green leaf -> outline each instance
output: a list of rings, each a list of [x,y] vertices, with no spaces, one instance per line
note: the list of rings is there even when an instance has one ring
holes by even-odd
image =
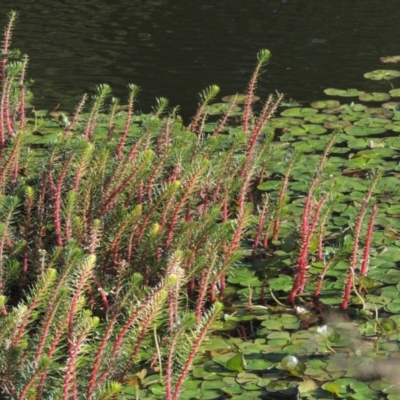
[[[242,353],[237,353],[239,354],[236,354],[227,361],[226,360],[225,366],[227,369],[240,372],[244,370],[245,365],[245,361]]]

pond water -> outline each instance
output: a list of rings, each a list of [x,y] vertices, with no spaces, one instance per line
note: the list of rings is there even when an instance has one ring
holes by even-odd
[[[400,53],[400,41],[395,29],[398,25],[400,9],[393,0],[324,1],[316,0],[253,0],[245,4],[234,0],[170,1],[116,0],[112,1],[66,0],[50,1],[15,0],[0,3],[0,25],[5,26],[10,8],[19,11],[19,20],[15,28],[13,46],[30,55],[29,77],[35,80],[33,88],[36,107],[54,108],[60,102],[63,109],[73,109],[83,91],[92,91],[96,84],[107,83],[111,85],[116,96],[124,98],[126,84],[135,83],[142,88],[139,109],[148,110],[156,97],[164,96],[170,99],[172,105],[181,105],[181,113],[185,116],[193,115],[197,102],[197,93],[213,83],[221,86],[221,96],[244,91],[255,64],[257,52],[264,47],[271,50],[272,58],[267,70],[259,82],[259,93],[263,95],[278,90],[299,101],[312,101],[324,96],[322,90],[327,87],[351,88],[361,86],[366,90],[387,89],[387,83],[366,81],[362,73],[381,67],[380,56]]]

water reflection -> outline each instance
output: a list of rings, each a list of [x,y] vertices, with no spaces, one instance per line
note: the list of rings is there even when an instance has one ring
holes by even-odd
[[[172,104],[181,104],[183,114],[191,114],[196,106],[197,100],[196,94],[212,83],[222,87],[222,95],[244,91],[254,65],[256,52],[262,48],[269,48],[273,55],[269,68],[260,81],[259,89],[262,96],[276,89],[300,100],[314,100],[321,96],[324,87],[356,87],[362,85],[378,91],[380,83],[364,82],[361,73],[380,67],[379,56],[397,54],[400,44],[392,30],[397,26],[399,7],[393,8],[389,3],[376,0],[322,2],[318,0],[301,1],[269,0],[255,0],[245,4],[231,0],[191,2],[182,0],[162,1],[121,0],[92,2],[88,0],[39,1],[14,0],[11,5],[3,1],[0,6],[0,23],[4,26],[10,6],[20,12],[19,22],[16,27],[14,44],[30,56],[30,77],[35,79],[34,91],[40,104],[51,107],[61,101],[63,108],[73,107],[79,94],[92,89],[96,84],[105,82],[111,85],[118,96],[126,96],[126,83],[135,83],[143,88],[140,98],[142,109],[148,109],[159,96],[170,98]]]

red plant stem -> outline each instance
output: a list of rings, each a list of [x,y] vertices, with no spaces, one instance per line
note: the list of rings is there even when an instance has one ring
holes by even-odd
[[[201,329],[202,330],[195,332],[197,333],[197,337],[188,356],[179,376],[176,384],[173,396],[173,400],[178,400],[181,389],[184,381],[193,361],[196,354],[208,331],[213,322],[217,315],[217,311],[214,311],[210,318],[207,321]]]
[[[24,231],[24,237],[25,245],[23,253],[23,262],[22,269],[24,278],[24,282],[25,281],[28,269],[28,265],[29,243],[29,234],[31,218],[32,207],[33,205],[34,195],[29,196],[29,194],[28,194],[26,206],[26,213]]]
[[[265,220],[266,216],[266,213],[268,205],[268,198],[265,198],[264,202],[263,207],[261,210],[258,223],[256,234],[254,238],[253,248],[251,258],[253,261],[255,258],[257,249],[259,245],[260,239],[264,225]]]
[[[43,373],[43,368],[39,368],[41,367],[39,366],[34,373],[31,373],[30,378],[21,391],[19,397],[18,395],[18,400],[25,400],[29,398],[29,396],[27,396],[29,390],[33,385],[34,384],[37,377],[42,373]]]
[[[131,123],[132,116],[133,110],[134,97],[134,93],[132,90],[132,94],[129,99],[129,103],[127,113],[127,115],[123,132],[117,147],[116,154],[118,159],[122,159],[122,150],[126,140],[129,130]]]
[[[372,238],[374,223],[377,215],[378,209],[376,204],[374,204],[368,226],[366,240],[364,249],[363,256],[362,264],[360,274],[362,276],[366,276],[368,271],[369,264],[370,258],[370,249]]]
[[[115,115],[119,104],[118,100],[114,99],[115,101],[112,106],[110,113],[109,121],[108,126],[107,138],[107,142],[110,142],[112,138],[112,136],[116,127],[117,126],[113,123],[114,121]]]
[[[350,271],[347,283],[346,283],[343,297],[341,305],[341,309],[345,310],[347,307],[354,280],[354,274],[357,262],[357,256],[359,243],[360,233],[363,221],[368,204],[371,198],[377,184],[379,180],[382,175],[382,170],[378,170],[361,205],[359,212],[356,219],[354,230],[354,239],[353,248],[350,267],[349,268]]]
[[[325,266],[321,273],[320,273],[317,285],[315,291],[314,289],[313,298],[316,299],[319,295],[322,287],[323,281],[328,270],[333,263],[334,262],[336,261],[337,257],[333,257]]]
[[[218,136],[222,129],[225,125],[232,111],[236,104],[236,100],[238,95],[236,94],[229,107],[227,111],[215,130],[213,134],[214,136]]]
[[[99,367],[102,360],[104,350],[112,333],[114,327],[117,320],[118,315],[119,314],[115,313],[108,323],[107,327],[102,340],[98,348],[95,359],[93,365],[89,380],[89,383],[86,397],[91,400],[96,384],[96,379]]]
[[[87,99],[87,94],[85,93],[82,97],[82,98],[75,112],[71,122],[65,130],[63,134],[63,136],[65,136],[69,134],[73,128],[79,116],[82,111]]]
[[[249,84],[246,101],[243,120],[243,130],[246,134],[248,131],[248,125],[250,117],[251,105],[252,102],[257,80],[262,64],[258,63],[250,81]]]
[[[28,62],[28,58],[25,54],[23,61],[23,65],[21,74],[20,79],[20,119],[19,130],[23,130],[25,123],[25,90],[24,86],[25,76]]]
[[[158,172],[160,171],[164,164],[164,162],[167,158],[169,152],[165,152],[160,159],[157,165],[154,167],[150,176],[147,183],[146,188],[147,201],[151,204],[152,202],[152,191],[154,183],[154,181]]]
[[[16,140],[14,141],[12,150],[11,151],[1,170],[0,171],[0,186],[5,185],[6,179],[6,174],[8,169],[12,167],[12,163],[17,156],[20,149],[21,140],[21,135],[18,135]]]
[[[111,351],[110,360],[115,360],[116,355],[120,348],[127,333],[132,325],[138,318],[141,312],[150,304],[157,298],[161,291],[165,290],[165,285],[160,285],[150,293],[143,303],[140,304],[133,314],[132,313],[125,323],[114,341],[114,345]],[[98,385],[102,385],[106,379],[109,374],[110,369],[105,370],[98,381]],[[140,347],[141,341],[140,343],[137,339],[137,343]]]
[[[78,398],[76,379],[76,360],[78,356],[79,349],[86,338],[87,333],[85,329],[82,334],[76,339],[73,345],[70,345],[71,348],[67,367],[66,374],[64,382],[63,395],[63,400],[69,400],[70,382],[73,381],[72,390],[73,394],[72,395],[72,400],[77,400]]]
[[[203,312],[204,302],[209,284],[212,270],[215,263],[216,255],[218,253],[214,253],[213,258],[210,262],[210,266],[207,266],[207,270],[203,269],[201,272],[201,275],[199,283],[199,290],[198,297],[196,301],[196,309],[195,313],[196,317],[196,325],[197,329],[200,326],[202,313]]]
[[[24,318],[16,328],[18,328],[11,342],[11,347],[17,347],[21,339],[25,332],[25,329],[28,323],[30,318],[38,303],[40,298],[49,290],[49,285],[43,285],[43,286],[40,291],[39,290],[35,297],[30,303],[29,306],[24,315]]]
[[[9,133],[11,137],[15,137],[15,133],[12,124],[10,113],[10,104],[11,90],[12,82],[11,84],[11,79],[10,77],[10,82],[6,81],[6,85],[3,89],[4,103],[4,109],[5,119],[7,126],[8,133]]]
[[[61,232],[61,221],[60,217],[61,205],[62,190],[65,177],[68,171],[70,165],[75,155],[76,154],[72,154],[68,160],[61,173],[56,189],[55,194],[54,211],[53,216],[54,214],[54,226],[56,238],[56,245],[59,247],[63,247]]]
[[[298,293],[303,293],[305,284],[306,278],[308,259],[308,252],[312,237],[314,233],[317,222],[318,222],[320,213],[323,206],[328,197],[329,193],[326,193],[318,203],[317,207],[315,212],[314,219],[305,236],[305,237],[302,241],[301,251],[299,257],[295,278],[292,289],[289,295],[289,303],[294,305],[295,298]]]
[[[146,161],[144,160],[142,164],[136,169],[112,192],[104,202],[99,212],[99,217],[103,216],[109,209],[112,204],[117,196],[124,190],[135,177],[138,171],[143,165]]]
[[[170,246],[172,239],[175,226],[180,211],[184,203],[185,203],[197,181],[203,170],[201,166],[191,178],[187,185],[185,190],[183,194],[179,200],[172,215],[167,233],[167,236],[165,244],[165,249],[168,250]]]
[[[276,215],[277,215],[274,223],[272,240],[276,241],[278,238],[280,223],[280,213],[282,209],[285,196],[287,189],[291,171],[297,158],[296,155],[293,155],[291,160],[290,161],[286,172],[283,181],[280,192],[278,198],[276,210]]]
[[[58,328],[56,332],[53,337],[54,337],[53,341],[51,345],[48,353],[47,356],[51,360],[53,356],[57,349],[57,346],[64,331],[67,326],[68,322],[68,320],[64,320],[61,325],[62,326],[56,327]],[[44,386],[45,381],[47,376],[47,372],[44,372],[41,377],[37,390],[37,397],[38,399],[42,398],[41,396]]]

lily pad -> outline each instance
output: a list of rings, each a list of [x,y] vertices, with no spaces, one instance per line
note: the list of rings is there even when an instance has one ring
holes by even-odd
[[[288,129],[289,133],[293,135],[297,135],[316,134],[314,135],[322,134],[326,132],[326,129],[321,126],[322,125],[312,124],[303,124],[305,125],[295,126]]]
[[[389,91],[390,96],[393,97],[400,97],[400,89],[393,89]]]
[[[398,56],[391,56],[381,57],[380,60],[381,62],[386,63],[396,63],[400,61],[400,56],[396,55]]]
[[[379,134],[386,132],[386,128],[382,127],[375,127],[355,126],[351,126],[346,128],[345,127],[345,132],[350,135],[355,136],[367,136]]]
[[[354,125],[359,126],[370,127],[372,128],[381,127],[391,122],[389,119],[381,118],[368,117],[359,120],[354,123]]]
[[[299,118],[274,118],[270,120],[269,125],[276,128],[285,128],[289,126],[293,126],[300,125],[304,123],[304,120]]]
[[[314,108],[305,108],[293,107],[295,108],[290,108],[281,112],[281,115],[285,117],[304,117],[312,115],[318,112],[318,110]]]
[[[336,108],[340,106],[340,102],[335,100],[323,100],[321,101],[317,101],[313,102],[310,104],[312,108],[321,109],[327,109]]]
[[[365,93],[360,95],[359,98],[362,101],[372,101],[377,102],[386,101],[390,99],[390,98],[389,94],[380,92],[374,92],[370,93]]]
[[[400,102],[385,102],[387,103],[383,103],[381,106],[386,109],[393,110],[397,110],[397,109],[400,104]]]
[[[394,70],[385,70],[382,69],[378,70],[373,70],[375,71],[365,73],[364,76],[365,78],[373,80],[383,80],[381,79],[389,80],[400,76],[400,71]]]
[[[365,92],[357,90],[358,89],[349,89],[345,90],[333,88],[329,88],[324,90],[324,93],[328,95],[344,97],[355,97],[359,96]]]
[[[328,129],[346,128],[347,127],[352,126],[352,124],[350,121],[342,120],[336,120],[338,121],[330,122],[328,121],[323,123],[323,126]]]
[[[206,112],[210,115],[220,115],[226,113],[230,107],[230,104],[226,103],[215,103],[210,105],[209,105],[205,108],[205,112]],[[241,112],[241,108],[237,106],[234,106],[232,110],[230,115],[235,116],[233,115],[238,115],[239,112]]]

